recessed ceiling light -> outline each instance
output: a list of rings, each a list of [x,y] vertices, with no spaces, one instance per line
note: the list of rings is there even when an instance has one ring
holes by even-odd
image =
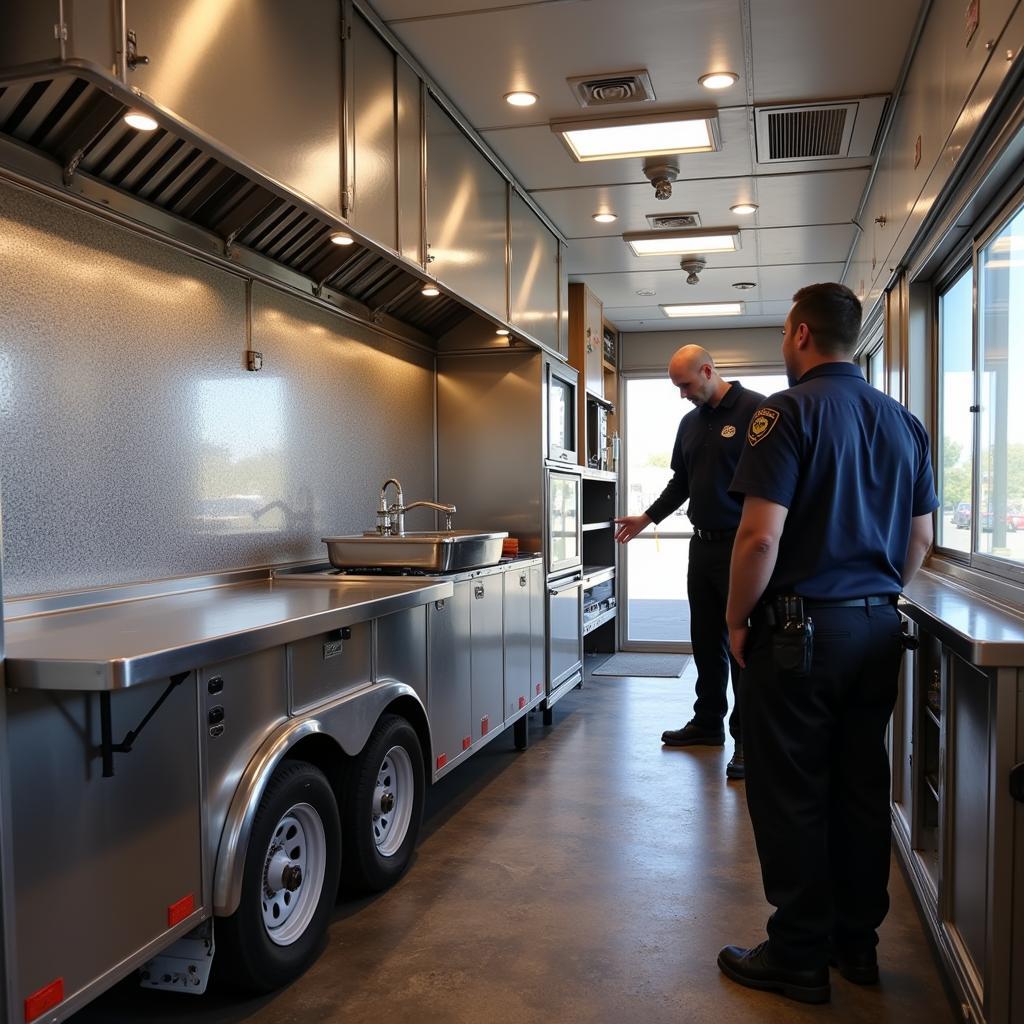
[[[756,287],[756,283],[749,281],[741,281],[733,283],[732,287],[741,290],[748,290]]]
[[[151,116],[141,111],[132,110],[124,115],[123,119],[126,124],[139,131],[148,132],[155,130],[158,126],[158,122]]]
[[[716,111],[700,110],[582,120],[559,119],[550,122],[549,128],[561,137],[575,160],[582,162],[607,159],[716,151],[720,147]]]
[[[330,241],[335,244],[341,246],[346,246],[354,244],[354,238],[348,233],[341,231],[335,231],[330,234]]]
[[[752,203],[741,203],[730,207],[730,211],[738,215],[749,215],[755,213],[759,207],[758,204]]]
[[[665,316],[673,318],[688,317],[732,316],[743,314],[743,302],[725,302],[723,303],[684,304],[664,304],[660,306]]]
[[[435,286],[431,285],[426,285],[421,290],[421,295],[428,297],[437,297],[440,293],[439,289]]]
[[[495,333],[499,336],[507,336],[510,334],[510,330],[506,328],[498,328]]]
[[[736,251],[739,247],[739,227],[724,227],[722,228],[705,228],[664,231],[628,232],[622,236],[636,256],[651,255],[684,255]]]
[[[531,106],[536,103],[538,98],[537,94],[527,91],[514,91],[509,93],[505,94],[504,98],[507,103],[514,106],[525,107]]]
[[[733,85],[738,79],[738,75],[731,72],[715,72],[700,76],[698,80],[699,84],[708,89],[713,90],[719,90],[727,88]]]
[[[639,296],[648,297],[654,296],[658,293],[653,289],[645,288],[636,290],[636,294]]]
[[[611,223],[617,220],[617,215],[610,212],[600,212],[592,215],[592,219],[596,222],[604,224],[607,223]]]

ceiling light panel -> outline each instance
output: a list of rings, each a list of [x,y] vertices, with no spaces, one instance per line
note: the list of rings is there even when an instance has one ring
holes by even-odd
[[[550,122],[550,130],[560,135],[574,159],[579,162],[646,156],[708,152],[717,151],[721,145],[716,112],[704,110],[628,117],[584,120],[558,120]]]
[[[722,303],[675,304],[663,304],[659,306],[665,316],[671,318],[699,317],[732,316],[742,315],[744,306],[743,302],[724,302]]]
[[[636,256],[659,255],[677,255],[700,254],[737,251],[740,247],[740,234],[738,226],[718,228],[703,228],[690,230],[627,232],[621,236]]]

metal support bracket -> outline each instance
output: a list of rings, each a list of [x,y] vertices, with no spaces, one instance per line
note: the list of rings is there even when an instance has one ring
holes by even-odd
[[[114,743],[112,737],[111,704],[111,696],[109,691],[100,692],[101,736],[101,752],[103,763],[103,778],[114,777],[113,753],[131,753],[134,742],[151,719],[173,690],[190,676],[188,671],[170,677],[169,684],[135,729],[128,732],[120,743]]]

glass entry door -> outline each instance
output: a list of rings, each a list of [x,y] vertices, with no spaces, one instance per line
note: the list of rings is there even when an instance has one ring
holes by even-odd
[[[656,526],[650,526],[626,545],[620,555],[624,600],[619,606],[622,623],[621,648],[629,650],[653,649],[689,651],[690,644],[690,613],[686,590],[689,543],[692,531],[685,504]],[[624,397],[624,449],[623,514],[641,514],[655,501],[671,477],[670,459],[680,419],[694,407],[680,397],[678,391],[663,373],[655,377],[626,377]],[[788,387],[784,374],[735,375],[724,372],[725,377],[766,395]]]

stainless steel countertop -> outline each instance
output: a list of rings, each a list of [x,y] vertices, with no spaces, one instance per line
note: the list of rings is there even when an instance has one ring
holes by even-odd
[[[941,642],[969,663],[983,667],[1024,666],[1024,618],[1012,610],[987,599],[943,577],[922,570],[905,589],[900,604],[901,611],[939,638]]]
[[[105,691],[135,686],[217,662],[453,596],[453,584],[448,578],[387,578],[307,582],[266,579],[143,598],[9,620],[5,625],[6,652],[5,671],[7,688],[86,691]]]

